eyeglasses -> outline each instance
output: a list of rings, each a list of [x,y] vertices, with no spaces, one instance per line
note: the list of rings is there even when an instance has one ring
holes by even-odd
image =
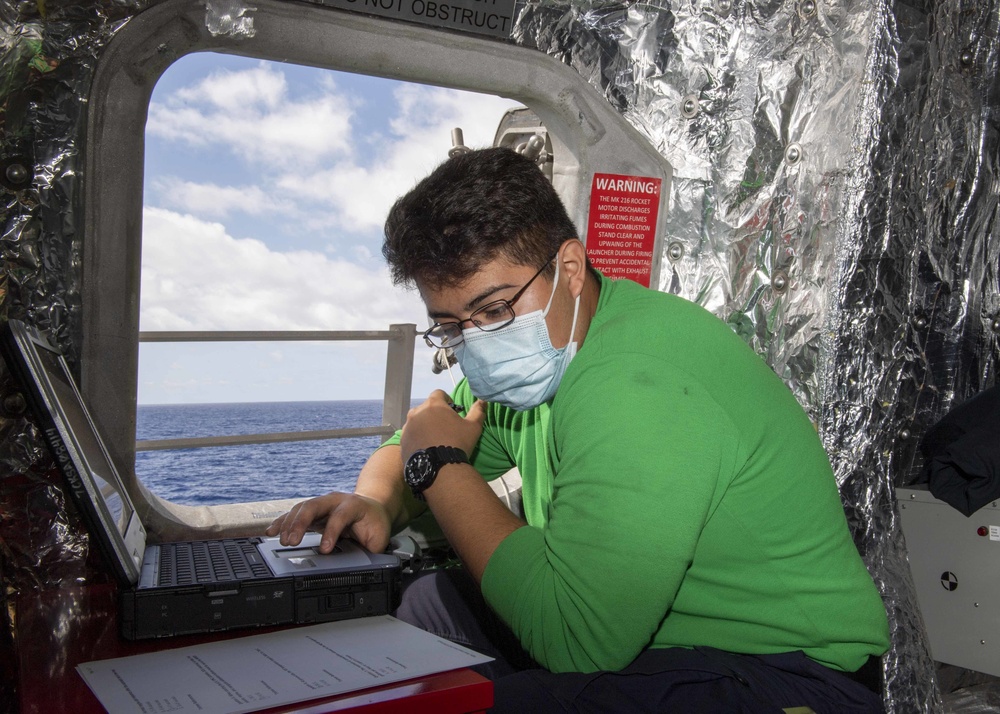
[[[475,311],[466,320],[436,323],[423,334],[424,341],[432,348],[441,348],[454,347],[463,341],[462,326],[466,323],[470,323],[482,331],[487,332],[498,330],[512,323],[515,318],[513,306],[533,282],[558,255],[558,250],[510,300],[499,300],[486,304]]]

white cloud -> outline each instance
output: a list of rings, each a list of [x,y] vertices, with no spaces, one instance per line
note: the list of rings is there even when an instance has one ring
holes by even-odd
[[[207,103],[228,112],[237,112],[245,110],[248,106],[259,105],[271,109],[278,106],[287,93],[287,84],[284,73],[262,63],[255,68],[241,71],[218,71],[189,87],[180,88],[175,94],[176,99],[182,102],[193,103]]]
[[[150,104],[146,128],[149,135],[198,147],[223,144],[250,163],[273,165],[310,165],[336,155],[350,154],[352,148],[349,140],[353,103],[350,98],[337,93],[331,84],[325,83],[318,88],[315,97],[290,97],[283,72],[263,64],[255,68],[239,71],[219,70],[191,87],[180,89],[169,96],[164,103],[154,102]]]
[[[142,269],[142,295],[140,325],[142,330],[342,330],[383,329],[395,322],[425,323],[426,318],[417,295],[393,287],[384,266],[373,270],[313,251],[276,252],[257,240],[232,238],[222,225],[163,209],[146,207],[144,214]]]
[[[371,251],[365,246],[360,245],[352,247],[351,252],[358,261],[363,263],[373,260],[374,256]]]
[[[182,180],[175,177],[165,177],[154,180],[154,187],[160,196],[160,204],[164,207],[177,209],[185,213],[190,213],[201,217],[222,219],[236,212],[256,216],[292,210],[293,202],[277,198],[257,185],[235,186],[221,186],[210,183],[200,183]]]
[[[490,145],[503,112],[518,103],[497,97],[413,84],[401,84],[393,91],[395,106],[377,127],[365,127],[365,137],[355,135],[351,122],[354,107],[365,99],[338,93],[335,82],[326,73],[314,84],[315,95],[307,99],[290,93],[281,69],[263,65],[248,70],[215,72],[194,85],[177,90],[161,103],[151,104],[147,132],[157,139],[213,149],[221,146],[241,157],[260,178],[256,185],[224,186],[163,176],[152,184],[160,193],[159,205],[208,218],[222,219],[236,211],[258,216],[281,210],[294,217],[306,231],[334,227],[356,232],[380,230],[391,203],[448,156],[452,128],[462,127],[466,144],[474,148]],[[352,152],[352,146],[367,145],[364,152]],[[363,143],[362,139],[378,135],[378,141]]]
[[[355,231],[380,229],[391,204],[446,158],[451,145],[451,130],[458,127],[463,129],[465,144],[473,148],[491,145],[498,124],[506,109],[518,105],[513,101],[486,95],[472,95],[454,90],[416,85],[401,85],[394,94],[400,111],[389,121],[391,131],[376,159],[366,166],[349,159],[340,160],[329,167],[304,175],[300,172],[283,176],[278,183],[282,189],[324,203],[329,210],[314,216],[314,226],[333,223]]]

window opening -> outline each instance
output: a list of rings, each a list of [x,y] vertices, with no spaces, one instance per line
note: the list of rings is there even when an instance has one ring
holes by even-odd
[[[417,295],[392,286],[380,252],[382,220],[392,202],[447,156],[455,126],[469,147],[489,146],[498,135],[498,122],[518,103],[488,95],[228,55],[197,53],[182,57],[161,76],[152,95],[146,124],[140,331],[386,330],[396,323],[427,324]],[[139,350],[136,474],[156,494],[181,505],[207,505],[297,497],[350,488],[363,461],[381,440],[379,436],[174,450],[141,450],[146,440],[367,427],[380,424],[387,349],[385,342],[143,342]],[[434,388],[451,389],[450,375],[432,370],[433,352],[419,349],[414,352],[412,394],[418,400]]]

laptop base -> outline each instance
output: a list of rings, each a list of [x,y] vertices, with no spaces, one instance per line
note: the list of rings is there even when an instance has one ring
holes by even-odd
[[[121,636],[130,641],[246,628],[296,624],[314,624],[389,613],[397,606],[400,592],[398,569],[366,572],[361,583],[356,575],[303,578],[270,579],[260,583],[248,582],[167,588],[122,590],[119,595]]]

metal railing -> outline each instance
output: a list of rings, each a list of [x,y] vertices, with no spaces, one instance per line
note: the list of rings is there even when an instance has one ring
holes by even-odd
[[[409,409],[416,335],[416,324],[394,324],[384,331],[243,331],[187,332],[173,331],[139,332],[139,342],[236,342],[347,341],[388,341],[382,416],[382,424],[377,426],[324,430],[153,440],[136,440],[136,451],[181,449],[375,436],[389,437],[404,424]]]

